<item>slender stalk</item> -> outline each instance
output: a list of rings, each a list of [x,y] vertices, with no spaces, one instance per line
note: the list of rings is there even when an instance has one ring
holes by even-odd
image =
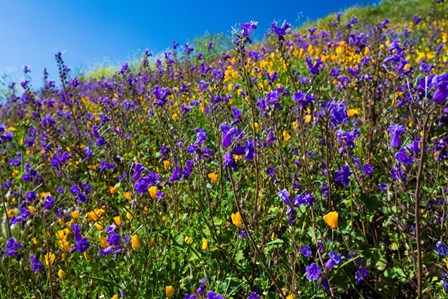
[[[320,263],[323,269],[325,269],[325,264],[323,261],[322,255],[321,255],[320,251],[320,247],[319,247],[317,238],[316,233],[316,229],[314,211],[314,206],[312,206],[311,209],[312,220],[313,236],[317,250],[318,255]],[[330,293],[333,298],[334,296],[333,289],[329,286]]]
[[[9,223],[8,215],[7,212],[6,201],[3,192],[3,182],[1,176],[0,177],[0,194],[4,211],[7,230],[8,238],[9,240],[12,236],[11,229]],[[9,287],[8,290],[9,298],[12,298],[12,289],[13,289],[11,281],[11,273],[9,270],[11,266],[11,258],[12,257],[8,256],[8,260],[7,277]]]
[[[3,192],[3,187],[2,189],[3,183],[3,181],[0,175],[0,194],[2,201],[2,203],[4,211],[6,223],[7,230],[8,236],[8,238],[11,238],[12,235],[8,219],[7,209],[6,202]]]
[[[52,251],[50,251],[50,246],[49,244],[50,240],[49,240],[47,232],[48,232],[46,223],[47,217],[43,216],[44,229],[45,243],[46,247],[46,251],[48,262],[48,267],[49,271],[48,272],[48,276],[50,291],[51,298],[56,298],[54,297],[53,278],[53,273],[51,255]]]
[[[428,124],[431,114],[437,107],[433,107],[427,114],[424,120],[423,126],[422,130],[423,134],[421,141],[421,151],[419,160],[418,169],[416,180],[416,187],[414,195],[415,229],[415,234],[417,246],[417,280],[418,288],[417,292],[418,294],[418,298],[423,298],[422,289],[423,291],[423,275],[422,256],[421,239],[420,216],[421,218],[420,209],[420,203],[421,197],[420,190],[422,186],[422,176],[424,165],[424,161],[426,152],[425,148],[428,128],[427,129]]]
[[[241,218],[243,225],[244,230],[249,239],[255,253],[272,282],[279,293],[281,297],[281,298],[286,299],[286,298],[276,279],[272,273],[269,269],[259,249],[255,243],[249,230],[246,224],[246,222],[242,212],[242,210],[239,204],[236,193],[236,188],[233,180],[232,177],[231,171],[227,168],[229,179],[231,183],[234,199],[237,209],[241,217]]]

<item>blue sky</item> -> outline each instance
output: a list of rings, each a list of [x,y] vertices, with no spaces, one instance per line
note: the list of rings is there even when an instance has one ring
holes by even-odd
[[[91,67],[97,63],[107,62],[119,64],[130,59],[136,53],[147,48],[154,53],[162,51],[171,46],[173,39],[183,44],[207,32],[212,33],[222,32],[230,35],[231,27],[250,20],[258,21],[259,25],[258,33],[261,37],[274,19],[280,22],[286,20],[296,26],[309,19],[313,20],[356,4],[364,5],[378,2],[374,0],[293,0],[289,1],[277,0],[228,0],[224,2],[200,0],[141,1],[131,0],[116,1],[90,0],[0,0],[0,74],[8,73],[17,76],[25,64],[31,67],[34,87],[38,87],[41,81],[43,68],[47,67],[50,73],[50,78],[56,79],[57,75],[54,54],[58,51],[62,51],[64,60],[74,70]]]

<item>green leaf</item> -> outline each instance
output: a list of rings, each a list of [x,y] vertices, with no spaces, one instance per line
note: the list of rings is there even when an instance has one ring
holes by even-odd
[[[390,250],[397,251],[399,248],[398,244],[395,242],[391,243],[389,246]]]
[[[396,279],[400,280],[402,282],[406,282],[407,278],[405,274],[402,269],[397,267],[387,269],[384,273],[384,276],[387,278]]]
[[[235,255],[234,259],[238,262],[244,259],[244,255],[242,250],[241,249],[237,251]]]
[[[272,241],[271,241],[266,244],[267,247],[279,247],[284,244],[284,241],[281,239],[276,239]]]
[[[387,265],[387,261],[384,256],[380,256],[380,257],[375,264],[376,268],[380,271],[384,271]]]
[[[213,217],[214,224],[217,226],[219,226],[223,224],[223,222],[222,218],[221,218],[217,216]]]
[[[178,244],[176,245],[181,245],[183,247],[185,240],[184,242],[185,236],[182,234],[180,234],[176,237],[175,242]]]

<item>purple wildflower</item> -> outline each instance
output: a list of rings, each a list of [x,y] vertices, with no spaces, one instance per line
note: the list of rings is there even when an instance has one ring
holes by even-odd
[[[315,263],[310,264],[312,265],[306,267],[306,275],[307,279],[311,281],[315,280],[319,280],[318,279],[322,271],[320,267]]]
[[[224,155],[224,166],[229,167],[230,167],[235,171],[237,167],[237,165],[232,155],[228,152],[227,151]]]
[[[344,186],[347,186],[350,182],[349,175],[350,177],[351,173],[349,166],[343,165],[345,166],[342,166],[341,170],[337,170],[335,173],[335,182],[336,182]]]
[[[369,164],[365,164],[363,167],[363,172],[368,175],[371,175],[372,174],[374,170],[373,167]]]
[[[250,293],[247,299],[261,299],[260,295],[259,295],[255,292],[251,292],[253,293]]]
[[[283,22],[283,24],[279,27],[278,28],[277,23],[275,20],[271,25],[271,30],[278,38],[283,39],[287,32],[287,31],[291,26],[289,23]]]
[[[25,197],[28,202],[33,201],[37,197],[35,192],[33,191],[28,191],[30,192],[26,192]]]
[[[259,23],[252,21],[251,21],[247,23],[242,23],[241,26],[242,31],[241,32],[241,36],[243,37],[247,37],[251,34],[253,30],[257,28],[257,24]]]
[[[303,256],[308,257],[312,255],[312,251],[310,246],[306,245],[302,245],[304,246],[301,246],[301,252]]]
[[[44,206],[45,209],[50,210],[54,207],[53,206],[54,197],[50,195],[45,197]]]
[[[232,140],[235,135],[240,138],[236,138],[239,139],[242,137],[242,134],[239,134],[238,129],[235,128],[230,126],[225,123],[224,123],[220,126],[220,130],[222,131],[222,140],[221,142],[223,147],[225,148],[231,145],[232,144]]]
[[[448,245],[445,244],[440,241],[439,240],[436,244],[436,250],[435,248],[436,253],[440,255],[444,255],[447,256],[448,254]]]
[[[432,80],[432,84],[436,87],[437,87],[436,91],[434,92],[433,99],[437,104],[443,103],[448,97],[448,75],[447,73],[443,73],[443,74],[435,76]]]
[[[104,249],[104,250],[99,247],[98,248],[98,252],[99,252],[101,256],[109,255],[109,254],[113,253],[113,249],[112,246],[108,246],[108,247]]]
[[[42,265],[36,257],[34,254],[29,260],[29,261],[32,265],[32,271],[35,272],[39,271],[41,269]]]
[[[284,189],[282,190],[277,193],[278,195],[285,205],[289,205],[290,202],[289,193],[286,189]]]
[[[79,238],[81,239],[77,240],[74,246],[70,251],[70,253],[73,253],[75,251],[79,251],[80,253],[84,253],[90,246],[90,244],[87,238]]]
[[[361,266],[355,274],[356,280],[356,284],[358,284],[366,278],[367,278],[368,274],[368,273],[367,269]]]
[[[335,265],[340,265],[342,262],[342,258],[341,254],[330,251],[329,254],[330,258],[326,263],[325,265],[326,269],[331,270],[334,266]]]
[[[218,294],[212,291],[209,291],[207,294],[206,298],[209,299],[221,299],[224,297],[220,294]]]
[[[195,145],[200,145],[206,141],[208,139],[206,134],[205,129],[201,128],[196,128],[195,132],[196,131],[197,132],[196,137]]]
[[[72,185],[70,188],[70,192],[74,195],[76,195],[81,192],[81,188],[77,185]]]
[[[11,237],[8,241],[7,240],[6,247],[4,253],[4,255],[11,256],[15,256],[17,253],[17,249],[23,248],[22,247],[22,245],[18,242],[16,242],[14,238]]]
[[[388,130],[391,134],[390,145],[394,148],[395,148],[399,147],[400,143],[400,138],[401,134],[405,132],[405,128],[401,125],[393,125],[389,126]]]

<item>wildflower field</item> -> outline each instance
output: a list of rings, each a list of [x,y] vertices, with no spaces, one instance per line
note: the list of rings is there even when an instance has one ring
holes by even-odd
[[[443,298],[448,296],[448,232],[447,223],[448,179],[448,4],[431,0],[427,13],[399,21],[385,18],[369,24],[353,15],[333,14],[327,27],[293,30],[288,23],[274,23],[261,43],[250,42],[257,22],[243,23],[234,33],[232,51],[214,53],[214,44],[209,42],[203,53],[177,43],[159,59],[146,53],[135,67],[125,64],[111,76],[99,78],[73,76],[59,52],[55,55],[61,82],[50,81],[46,74],[42,90],[31,89],[29,68],[25,68],[26,81],[11,84],[0,110],[0,197],[1,201],[0,264],[0,298],[339,298]]]

